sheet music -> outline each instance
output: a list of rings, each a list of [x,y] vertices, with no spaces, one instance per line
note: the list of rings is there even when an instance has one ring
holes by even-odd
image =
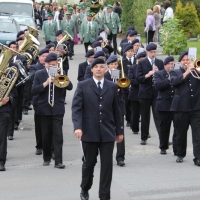
[[[107,35],[105,31],[104,31],[100,33],[100,35],[103,39],[107,39]]]

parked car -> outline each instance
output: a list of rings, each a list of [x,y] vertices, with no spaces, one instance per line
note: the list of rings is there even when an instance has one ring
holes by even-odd
[[[10,18],[14,18],[17,22],[19,25],[21,30],[27,29],[27,26],[29,26],[36,29],[38,28],[33,18],[32,17],[27,15],[28,16],[22,15],[11,15]]]
[[[0,43],[5,44],[3,45],[7,45],[12,41],[16,40],[16,36],[17,34],[20,30],[20,28],[16,20],[12,18],[8,17],[10,18],[3,16],[5,17],[1,17],[0,15]]]

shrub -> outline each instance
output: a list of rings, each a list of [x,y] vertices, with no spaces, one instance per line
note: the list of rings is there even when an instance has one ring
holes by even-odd
[[[180,28],[180,24],[183,22],[180,20],[175,18],[173,19],[169,18],[164,24],[160,30],[160,36],[161,44],[163,47],[163,54],[172,55],[177,55],[187,48],[187,38],[185,32],[181,29]]]

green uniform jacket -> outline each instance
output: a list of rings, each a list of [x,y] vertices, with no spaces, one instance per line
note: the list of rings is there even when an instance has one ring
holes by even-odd
[[[66,31],[71,35],[74,40],[75,34],[75,27],[76,29],[75,25],[75,21],[71,19],[69,20],[69,24],[66,19],[65,19],[61,21],[60,29],[62,30],[64,36],[66,33]]]
[[[81,25],[83,21],[86,21],[83,19],[86,19],[86,14],[83,14],[82,12],[78,14],[77,19],[78,29],[80,33],[81,27]]]
[[[119,29],[121,29],[121,25],[120,20],[118,14],[113,12],[112,14],[112,18],[110,20],[110,14],[108,13],[105,14],[104,19],[104,26],[105,30],[107,27],[109,30],[110,31],[106,34],[110,35],[110,33],[115,34],[117,34]]]
[[[80,37],[81,38],[85,39],[84,40],[84,43],[92,42],[91,43],[95,41],[98,36],[98,26],[97,22],[93,21],[92,22],[91,30],[89,30],[89,25],[88,21],[84,21],[81,26]]]
[[[101,13],[99,12],[100,13],[96,14],[95,20],[98,24],[99,29],[104,28],[104,24],[103,26],[104,22],[104,14],[102,11]]]
[[[56,21],[52,20],[51,23],[51,25],[49,25],[49,21],[47,20],[43,22],[42,31],[42,36],[45,37],[46,42],[47,41],[55,41],[56,39],[55,34],[57,30],[57,25]]]

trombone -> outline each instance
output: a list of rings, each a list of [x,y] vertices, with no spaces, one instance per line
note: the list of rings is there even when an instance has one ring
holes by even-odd
[[[125,77],[124,73],[123,62],[122,63],[121,49],[122,48],[118,47],[117,52],[119,54],[119,58],[121,66],[121,77],[118,81],[117,83],[119,87],[124,88],[128,87],[130,84],[131,83],[129,79]]]
[[[70,82],[69,78],[65,75],[63,73],[63,67],[62,62],[63,62],[61,57],[59,57],[58,60],[58,66],[56,67],[52,67],[51,73],[49,69],[49,75],[50,77],[54,77],[52,92],[52,95],[51,92],[51,84],[49,84],[49,85],[48,102],[52,108],[54,105],[55,88],[55,86],[59,88],[64,88],[68,86]],[[51,94],[52,96],[52,102],[51,99]]]

